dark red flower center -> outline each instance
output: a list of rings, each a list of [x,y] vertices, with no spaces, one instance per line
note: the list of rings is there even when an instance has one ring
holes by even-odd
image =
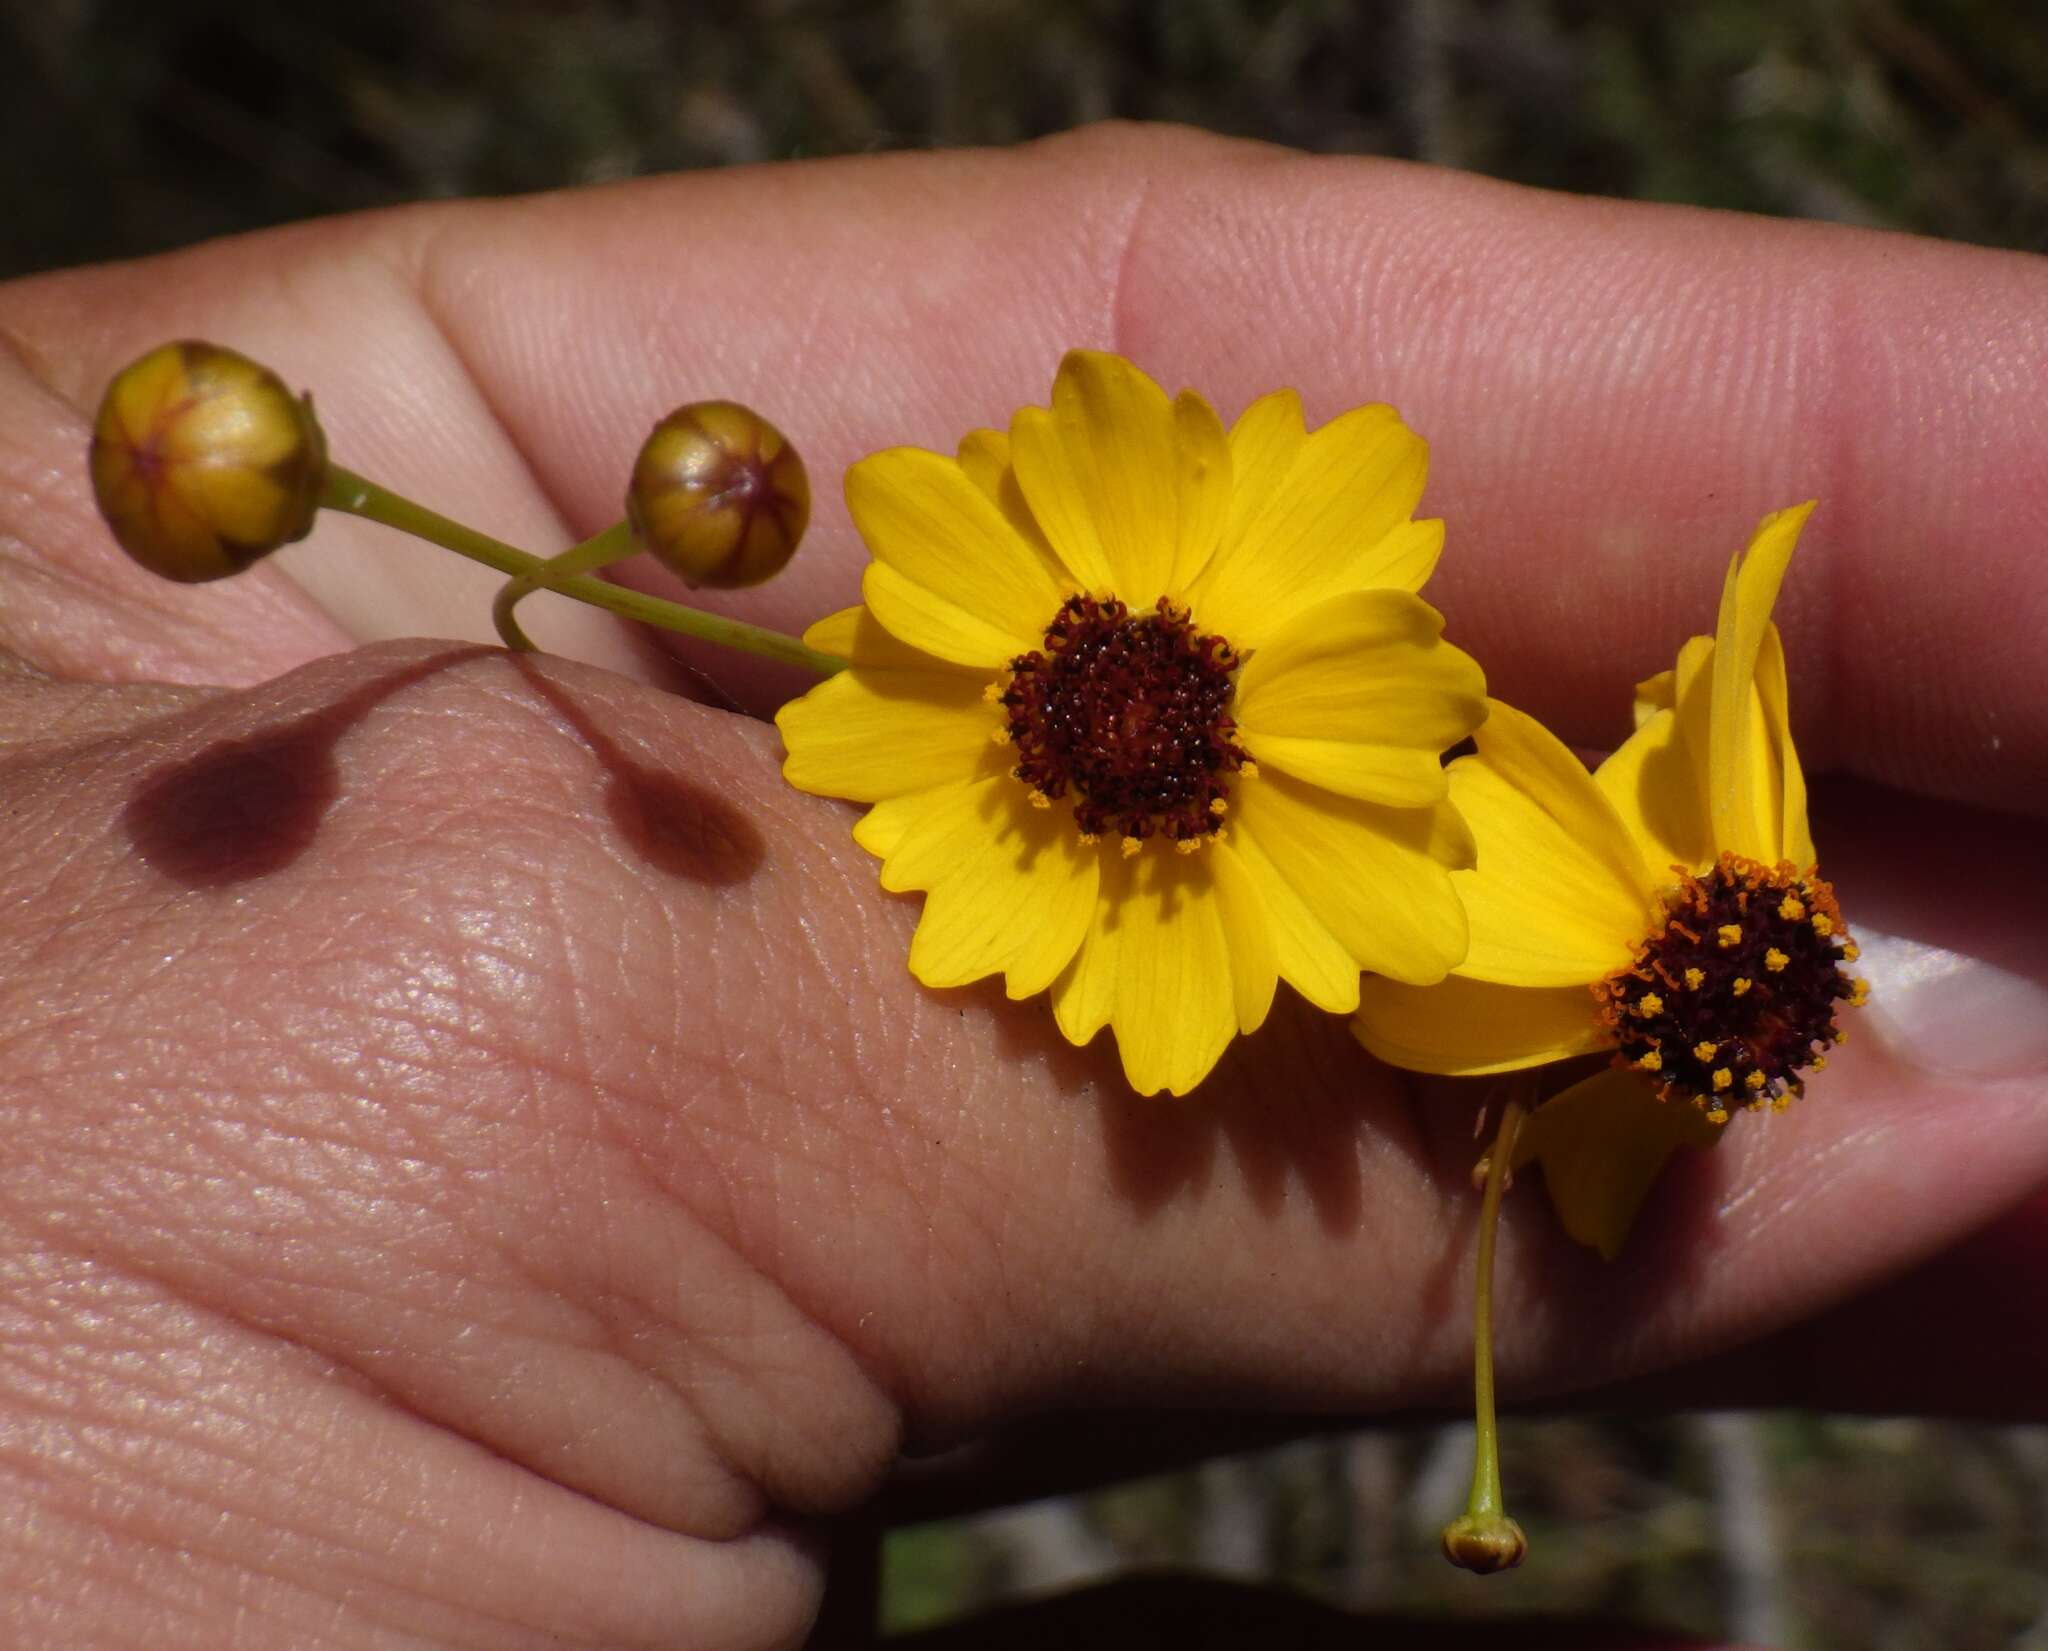
[[[1112,832],[1136,842],[1160,835],[1190,850],[1221,829],[1231,779],[1248,761],[1229,713],[1240,656],[1222,637],[1199,634],[1187,613],[1161,598],[1152,612],[1134,616],[1122,602],[1077,595],[1066,600],[1046,632],[1043,648],[1011,660],[1012,677],[999,695],[1018,760],[1013,772],[1044,802],[1071,797],[1076,821],[1086,837]]]
[[[1647,1075],[1663,1098],[1688,1098],[1716,1122],[1726,1121],[1731,1104],[1782,1107],[1803,1090],[1801,1070],[1823,1066],[1827,1049],[1847,1036],[1836,1024],[1837,1003],[1862,1004],[1868,987],[1841,967],[1858,956],[1829,883],[1786,862],[1773,867],[1726,853],[1715,866],[1682,882],[1664,896],[1662,921],[1638,947],[1634,963],[1592,987],[1623,1060]]]

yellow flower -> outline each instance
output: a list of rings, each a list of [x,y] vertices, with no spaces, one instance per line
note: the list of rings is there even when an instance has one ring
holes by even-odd
[[[1471,840],[1447,796],[1440,755],[1484,717],[1484,682],[1472,659],[1440,639],[1441,617],[1415,595],[1438,559],[1442,524],[1410,519],[1426,474],[1426,447],[1386,406],[1359,407],[1309,434],[1292,390],[1259,399],[1229,431],[1193,392],[1174,398],[1120,357],[1075,351],[1060,365],[1049,408],[1024,407],[1005,432],[974,431],[953,458],[907,447],[870,455],[847,474],[847,504],[872,554],[860,605],[819,622],[804,640],[852,663],[779,713],[788,779],[800,789],[874,805],[855,828],[889,890],[925,892],[909,967],[934,988],[1001,974],[1013,999],[1049,991],[1059,1030],[1077,1045],[1113,1025],[1127,1078],[1138,1091],[1185,1093],[1208,1073],[1234,1034],[1261,1025],[1280,977],[1333,1013],[1355,1009],[1362,968],[1415,984],[1439,980],[1465,954],[1467,925],[1447,868],[1471,864]]]
[[[1503,1072],[1612,1049],[1614,1066],[1544,1103],[1522,1127],[1513,1162],[1538,1162],[1567,1231],[1612,1257],[1664,1162],[1680,1143],[1713,1141],[1732,1101],[1756,1109],[1785,1106],[1836,1040],[1836,1003],[1860,1003],[1866,988],[1843,969],[1857,958],[1830,886],[1818,877],[1802,772],[1789,732],[1784,654],[1769,613],[1811,505],[1769,515],[1727,574],[1715,636],[1690,639],[1675,666],[1638,688],[1636,733],[1592,774],[1534,719],[1494,703],[1473,755],[1451,765],[1450,791],[1479,842],[1478,867],[1455,875],[1471,919],[1471,950],[1449,980],[1432,988],[1368,981],[1355,1025],[1369,1050],[1398,1065],[1447,1075]]]

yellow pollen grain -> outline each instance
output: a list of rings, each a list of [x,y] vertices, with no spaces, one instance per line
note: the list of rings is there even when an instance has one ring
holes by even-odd
[[[1857,978],[1852,981],[1852,994],[1848,1001],[1852,1007],[1862,1007],[1867,1003],[1870,990],[1869,982],[1865,979]]]
[[[1796,922],[1806,915],[1807,910],[1803,902],[1795,895],[1788,893],[1777,909],[1779,917],[1788,922]]]
[[[1790,960],[1788,955],[1774,947],[1766,951],[1764,962],[1767,970],[1774,973],[1781,972],[1786,968]]]
[[[1665,1004],[1657,993],[1647,993],[1638,1001],[1635,1012],[1642,1018],[1651,1018],[1662,1013]]]
[[[990,703],[1000,703],[1006,690],[1001,682],[992,681],[985,686],[983,693],[984,700]]]
[[[1079,834],[1078,840],[1082,846],[1094,846],[1100,841],[1099,834],[1084,832]]]
[[[1781,1112],[1787,1109],[1791,1103],[1791,1096],[1787,1094],[1780,1094],[1772,1098],[1771,1106],[1773,1111]]]
[[[1697,1059],[1703,1063],[1713,1060],[1718,1053],[1718,1044],[1711,1041],[1702,1041],[1694,1046],[1693,1053]]]
[[[1753,983],[1748,977],[1738,977],[1732,983],[1731,990],[1733,995],[1739,998],[1745,995],[1751,988]]]
[[[1638,1069],[1651,1072],[1661,1071],[1663,1065],[1660,1051],[1652,1049],[1638,1058],[1635,1064]]]
[[[1828,1058],[1825,1054],[1814,1056],[1810,1063],[1811,1068],[1816,1071],[1825,1069],[1828,1064]]]
[[[1844,961],[1855,962],[1860,958],[1860,948],[1854,941],[1848,941],[1843,946],[1841,956]]]
[[[1696,967],[1689,967],[1684,972],[1684,982],[1687,989],[1692,990],[1697,990],[1703,985],[1705,978],[1704,972]]]
[[[1706,1119],[1710,1124],[1723,1125],[1729,1121],[1729,1114],[1724,1107],[1717,1106],[1706,1112]]]
[[[999,728],[993,731],[989,736],[992,744],[1001,745],[1011,743],[1011,736],[1006,729]]]
[[[1199,836],[1187,838],[1176,839],[1174,845],[1177,853],[1184,855],[1195,853],[1202,847],[1205,839]]]
[[[1739,925],[1733,924],[1720,925],[1717,931],[1719,946],[1724,949],[1731,948],[1741,943],[1742,934]]]
[[[1226,798],[1218,797],[1211,800],[1208,806],[1208,811],[1211,815],[1219,818],[1226,814],[1228,809],[1228,804]]]
[[[1122,856],[1127,859],[1135,856],[1142,850],[1142,841],[1134,836],[1125,836],[1121,839],[1120,848]]]
[[[1810,921],[1810,926],[1815,934],[1823,938],[1831,936],[1834,929],[1834,925],[1831,919],[1825,914],[1815,914]]]
[[[1838,1046],[1845,1044],[1849,1041],[1849,1031],[1845,1028],[1836,1028],[1832,1036],[1832,1042]]]
[[[1238,772],[1241,778],[1254,779],[1259,778],[1259,770],[1255,762],[1247,760],[1240,764]]]
[[[1052,805],[1052,799],[1039,789],[1033,789],[1029,794],[1028,801],[1032,808],[1042,810],[1049,809]]]
[[[1731,1088],[1733,1084],[1733,1078],[1732,1069],[1725,1067],[1715,1068],[1712,1074],[1712,1082],[1715,1092],[1722,1092]]]
[[[1759,1070],[1753,1070],[1745,1078],[1745,1086],[1753,1091],[1761,1090],[1765,1085],[1767,1081],[1765,1073]]]

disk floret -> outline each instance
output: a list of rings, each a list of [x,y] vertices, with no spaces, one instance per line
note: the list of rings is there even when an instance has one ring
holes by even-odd
[[[1006,714],[1006,735],[1017,751],[1014,773],[1044,803],[1072,796],[1075,820],[1085,838],[1118,833],[1128,847],[1159,835],[1188,850],[1222,831],[1232,780],[1248,763],[1230,713],[1240,655],[1223,637],[1199,633],[1188,612],[1162,596],[1151,612],[1135,615],[1118,599],[1075,594],[1067,599],[1045,633],[1042,649],[1016,657],[998,699]]]
[[[1803,1090],[1802,1070],[1824,1066],[1827,1049],[1847,1036],[1836,1024],[1836,1004],[1861,1005],[1868,987],[1843,968],[1858,959],[1831,886],[1811,870],[1801,873],[1788,861],[1772,867],[1726,853],[1714,866],[1664,892],[1661,919],[1637,948],[1634,962],[1591,988],[1623,1060],[1648,1076],[1662,1099],[1687,1098],[1716,1123],[1727,1121],[1731,1105],[1782,1107]]]

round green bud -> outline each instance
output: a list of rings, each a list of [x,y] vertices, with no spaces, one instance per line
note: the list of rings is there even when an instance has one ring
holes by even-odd
[[[734,588],[758,584],[782,570],[797,547],[808,523],[811,490],[801,458],[779,430],[748,408],[730,401],[712,400],[682,405],[656,425],[639,452],[627,497],[627,514],[640,545],[692,587]]]
[[[172,581],[201,582],[237,573],[269,552],[305,536],[313,524],[326,471],[325,442],[308,399],[296,398],[272,371],[224,347],[190,340],[161,345],[125,368],[108,385],[96,417],[88,461],[97,505],[120,545],[139,564]]]

